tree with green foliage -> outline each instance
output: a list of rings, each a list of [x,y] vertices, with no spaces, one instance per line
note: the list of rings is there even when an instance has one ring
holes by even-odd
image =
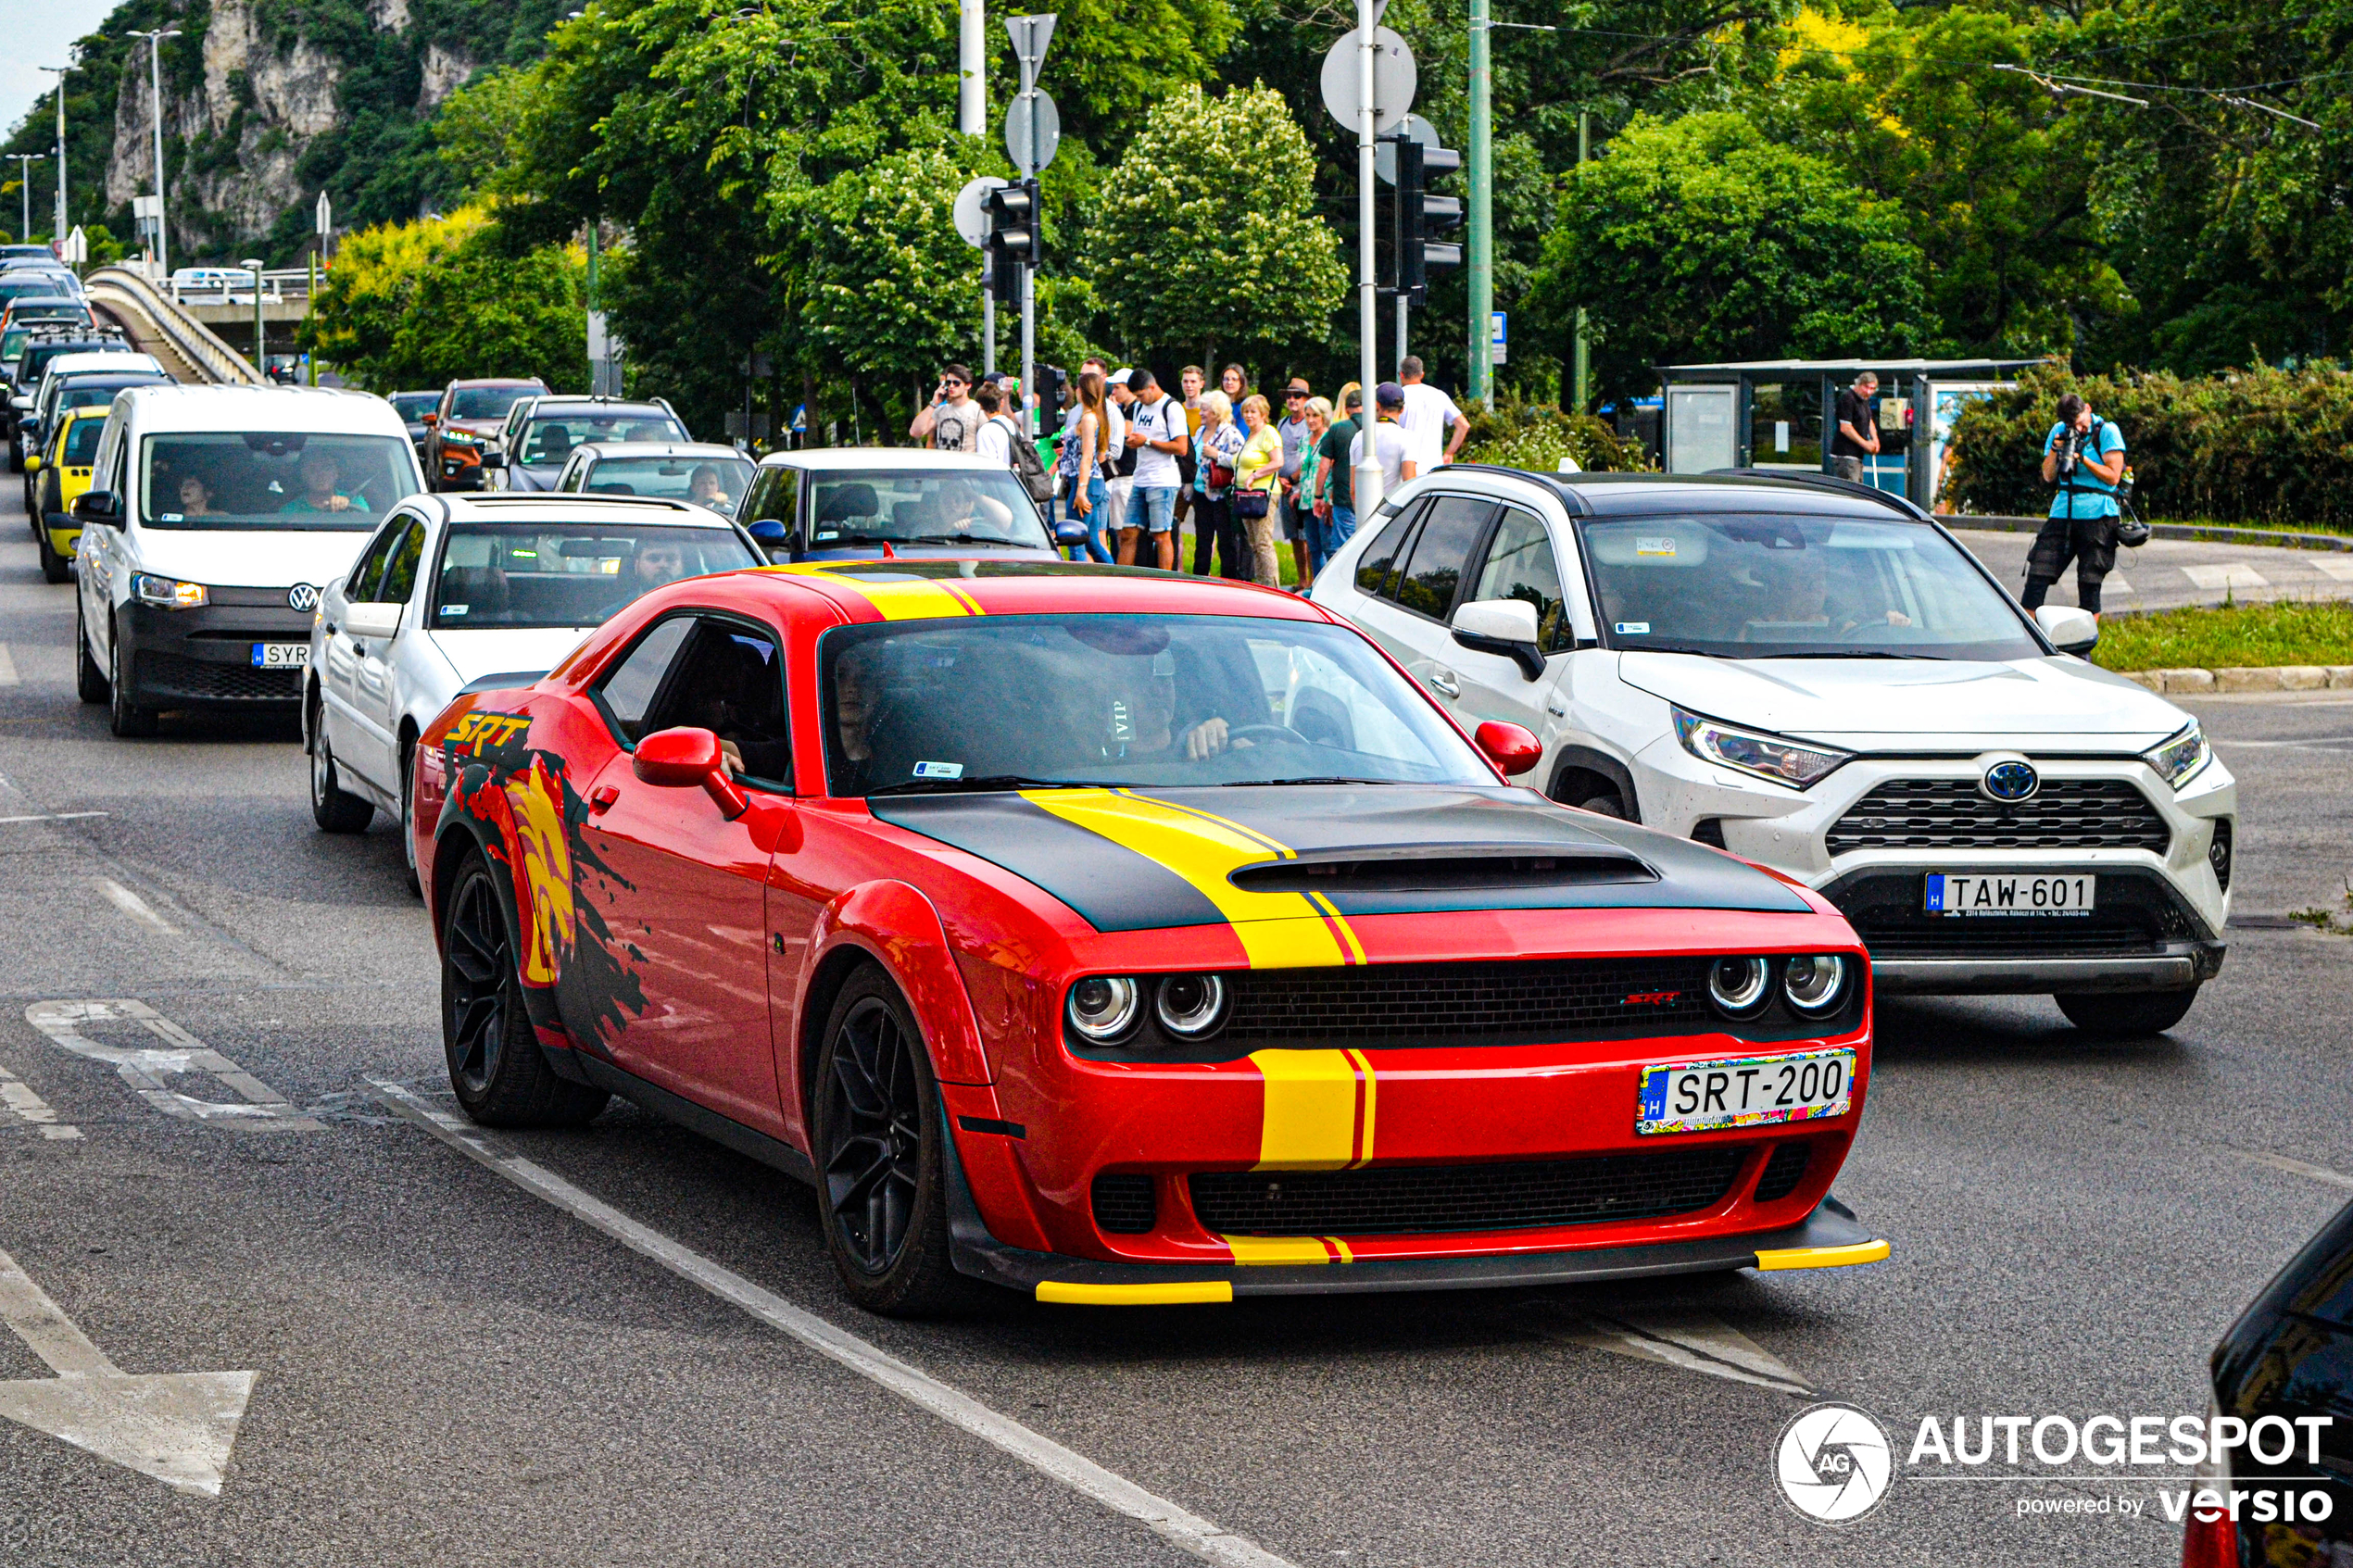
[[[446,217],[371,228],[348,236],[296,338],[299,344],[360,385],[379,392],[434,386],[466,377],[538,375],[559,391],[585,391],[585,255],[575,247],[545,245],[514,255],[484,209],[471,207]]]
[[[1640,119],[1567,182],[1531,295],[1554,333],[1567,335],[1579,303],[1589,307],[1594,371],[1604,396],[1647,394],[1657,386],[1653,366],[1667,363],[1793,357],[1874,356],[1916,351],[1926,335],[1921,257],[1896,206],[1872,200],[1824,160],[1773,144],[1743,115],[1717,111],[1669,121]]]
[[[1259,84],[1213,98],[1191,87],[1156,105],[1102,182],[1080,245],[1084,264],[1105,299],[1121,342],[1129,345],[1199,345],[1203,364],[1227,353],[1313,343],[1323,338],[1349,284],[1337,236],[1312,210],[1313,157],[1304,136],[1280,94]]]

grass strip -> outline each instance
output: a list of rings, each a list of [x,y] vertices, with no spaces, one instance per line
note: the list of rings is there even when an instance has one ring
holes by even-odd
[[[2353,665],[2353,602],[2284,600],[2103,617],[2094,663],[2115,671],[2150,669]]]

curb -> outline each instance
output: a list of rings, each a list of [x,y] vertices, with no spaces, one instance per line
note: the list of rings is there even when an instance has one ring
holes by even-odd
[[[2327,551],[2353,551],[2353,534],[2328,534],[2233,527],[2158,522],[2150,524],[2152,537],[2159,539]],[[1935,521],[1955,531],[2022,532],[2038,532],[2045,519],[1968,514],[1937,514]]]
[[[2274,667],[2177,668],[2119,672],[2125,678],[2161,695],[2340,689],[2353,689],[2353,667],[2282,666]]]

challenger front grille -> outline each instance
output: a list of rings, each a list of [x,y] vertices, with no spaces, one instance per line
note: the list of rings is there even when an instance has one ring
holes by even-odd
[[[1705,998],[1705,959],[1641,959],[1364,965],[1330,969],[1248,971],[1225,976],[1234,1000],[1222,1040],[1243,1049],[1265,1045],[1507,1044],[1573,1037],[1600,1029],[1641,1032],[1711,1019]]]
[[[1096,1175],[1090,1187],[1091,1209],[1097,1226],[1107,1235],[1145,1235],[1154,1230],[1157,1222],[1156,1198],[1153,1178],[1146,1173],[1107,1173]]]
[[[1848,810],[1829,832],[1826,847],[1832,856],[1866,849],[1909,848],[2043,849],[2047,848],[2133,848],[2164,851],[2171,835],[2158,809],[2137,787],[2124,780],[2046,780],[2032,799],[2010,806],[1985,799],[1972,779],[1892,780],[1878,786]]]
[[[1811,1143],[1809,1139],[1799,1138],[1783,1141],[1775,1147],[1757,1182],[1754,1195],[1755,1201],[1761,1204],[1778,1201],[1790,1196],[1802,1182],[1810,1163]]]
[[[1214,1235],[1372,1236],[1531,1228],[1661,1217],[1707,1209],[1723,1200],[1748,1155],[1744,1147],[1718,1147],[1554,1161],[1441,1166],[1391,1166],[1332,1172],[1278,1173],[1258,1172],[1197,1173],[1188,1178],[1191,1199],[1202,1224]]]

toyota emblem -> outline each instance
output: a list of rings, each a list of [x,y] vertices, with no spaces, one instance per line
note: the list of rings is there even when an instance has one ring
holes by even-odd
[[[1982,793],[1989,799],[2003,804],[2018,804],[2032,798],[2039,790],[2041,781],[2038,773],[2031,763],[2021,759],[2010,759],[1995,762],[1985,771],[1981,784]]]
[[[308,612],[316,609],[321,596],[321,588],[308,583],[297,583],[289,590],[287,599],[288,608],[299,612]]]

